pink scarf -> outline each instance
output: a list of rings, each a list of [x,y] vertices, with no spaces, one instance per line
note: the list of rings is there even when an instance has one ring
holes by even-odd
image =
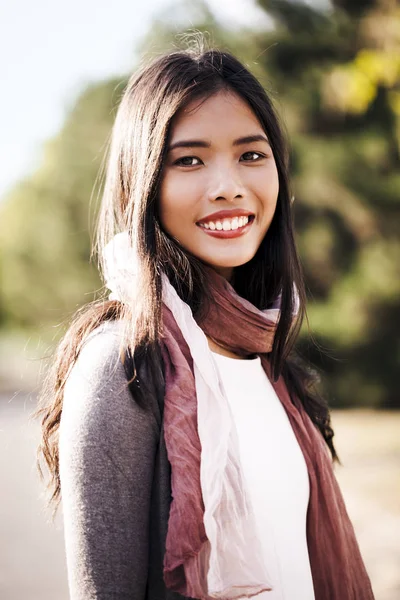
[[[219,441],[221,421],[214,429],[210,416],[205,426],[210,428],[206,449],[199,437],[198,408],[194,364],[189,345],[194,349],[198,340],[186,334],[196,334],[196,326],[186,329],[181,320],[182,316],[167,295],[163,315],[164,328],[163,349],[166,383],[164,418],[165,437],[172,476],[172,497],[164,564],[164,577],[167,587],[189,597],[205,599],[212,598],[230,599],[255,596],[262,591],[271,589],[267,567],[259,563],[255,528],[250,513],[242,522],[249,529],[243,533],[239,522],[236,532],[231,529],[231,522],[235,523],[235,510],[229,503],[229,494],[222,489],[218,505],[211,505],[217,525],[217,532],[212,541],[216,546],[214,555],[205,529],[204,478],[208,476],[211,490],[225,476],[216,467],[213,480],[208,468],[202,473],[203,452],[210,447],[212,463],[218,463],[218,454],[215,447]],[[328,448],[320,432],[309,417],[298,398],[290,398],[284,381],[281,376],[277,382],[272,384],[285,409],[305,459],[310,480],[310,496],[307,520],[307,541],[316,600],[373,600],[372,589],[334,472]],[[259,354],[266,373],[270,376],[270,367],[267,354],[271,351],[276,327],[276,309],[261,311],[239,296],[227,281],[210,269],[213,292],[213,305],[205,323],[201,323],[201,330],[222,345],[242,356]],[[233,489],[233,500],[240,503],[241,488]],[[214,560],[219,577],[210,578]],[[218,530],[218,521],[225,519],[230,524]],[[240,477],[231,479],[234,487]],[[226,486],[231,481],[225,477]]]
[[[181,300],[166,276],[162,274],[163,296],[163,324],[162,351],[165,374],[164,427],[168,458],[171,465],[172,496],[164,561],[164,579],[167,587],[183,595],[203,600],[214,598],[229,600],[252,597],[273,588],[267,566],[263,563],[256,523],[248,497],[239,459],[237,435],[231,413],[205,333],[240,356],[259,354],[266,373],[270,377],[268,354],[272,348],[279,312],[279,304],[262,312],[237,294],[227,281],[209,267],[213,303],[205,323],[196,324],[189,306]],[[373,600],[373,593],[335,475],[327,446],[320,432],[310,419],[298,398],[291,399],[282,377],[273,386],[287,414],[306,462],[310,485],[310,497],[307,518],[307,541],[316,600]],[[131,303],[135,278],[138,274],[135,256],[126,234],[118,234],[105,251],[107,285],[113,292],[110,297]]]

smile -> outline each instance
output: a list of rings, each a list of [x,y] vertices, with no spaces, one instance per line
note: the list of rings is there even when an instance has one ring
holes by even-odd
[[[249,215],[249,216],[230,219],[225,219],[222,221],[211,222],[204,224],[197,224],[205,233],[214,237],[227,239],[228,238],[239,237],[249,231],[254,220],[254,215]]]

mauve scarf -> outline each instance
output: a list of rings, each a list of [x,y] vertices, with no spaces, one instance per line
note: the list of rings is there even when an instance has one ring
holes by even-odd
[[[272,588],[267,566],[263,563],[254,516],[248,498],[239,459],[237,435],[228,403],[205,334],[242,357],[259,353],[263,367],[270,378],[268,354],[272,347],[279,309],[275,306],[262,312],[237,294],[225,279],[209,268],[212,297],[211,309],[205,322],[197,325],[189,306],[180,299],[163,272],[163,319],[162,352],[165,376],[164,428],[168,457],[171,467],[172,496],[164,561],[164,579],[167,587],[185,596],[206,600],[217,598],[228,600],[255,596]],[[373,600],[373,592],[333,469],[332,461],[323,437],[306,412],[298,398],[289,396],[285,383],[281,376],[276,383],[271,382],[286,412],[305,459],[309,475],[310,493],[306,527],[308,550],[316,600]],[[107,287],[113,291],[112,297],[128,303],[137,271],[132,268],[134,255],[124,234],[118,234],[107,250]]]

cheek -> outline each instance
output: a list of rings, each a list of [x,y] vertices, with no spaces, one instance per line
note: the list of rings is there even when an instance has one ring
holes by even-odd
[[[159,197],[159,216],[161,224],[165,230],[171,233],[178,230],[186,224],[188,219],[192,214],[195,201],[194,196],[195,191],[184,178],[177,177],[173,175],[166,174],[163,178],[160,186]]]
[[[158,210],[161,224],[165,229],[167,224],[171,217],[176,209],[178,212],[179,203],[179,199],[176,192],[173,180],[166,174],[162,179],[159,191],[159,205]]]
[[[279,190],[279,177],[277,167],[275,161],[276,160],[274,160],[269,163],[268,173],[267,174],[270,190],[271,195],[276,198],[278,194]]]
[[[258,197],[259,201],[262,206],[262,211],[265,219],[270,221],[275,211],[279,190],[279,182],[278,173],[274,162],[267,170],[258,177],[253,188],[257,197]]]

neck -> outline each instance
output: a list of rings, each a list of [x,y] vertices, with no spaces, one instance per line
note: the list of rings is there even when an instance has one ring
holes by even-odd
[[[214,270],[223,277],[232,285],[234,276],[234,268],[232,267],[213,267]]]
[[[210,350],[218,354],[231,358],[242,360],[253,359],[257,355],[241,356],[225,348],[212,339],[211,337],[205,334],[207,339]]]

